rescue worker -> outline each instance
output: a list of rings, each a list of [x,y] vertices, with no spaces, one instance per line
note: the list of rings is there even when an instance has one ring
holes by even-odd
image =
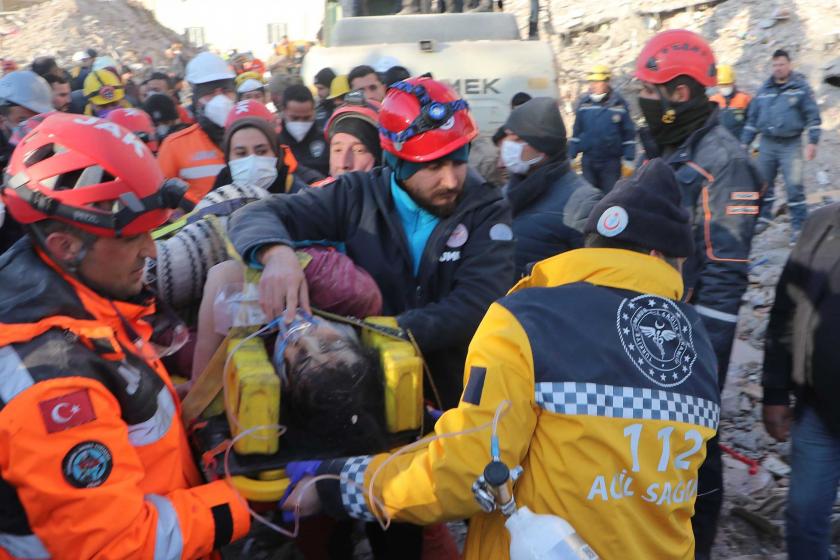
[[[567,150],[565,128],[557,103],[553,98],[534,98],[513,110],[504,126],[506,133],[501,145],[501,160],[507,169],[510,178],[504,190],[513,212],[513,233],[516,240],[516,272],[519,277],[527,275],[530,265],[559,253],[583,246],[583,230],[592,209],[604,194],[590,185],[571,170],[566,154]]]
[[[282,130],[279,135],[279,143],[289,146],[297,161],[302,165],[316,171],[325,177],[329,170],[329,155],[323,130],[315,124],[315,103],[311,92],[305,85],[297,84],[287,88],[283,94],[282,119]]]
[[[52,104],[56,111],[68,112],[70,107],[70,96],[71,94],[70,85],[67,79],[59,76],[48,75],[44,78],[50,86],[52,91]]]
[[[636,61],[636,77],[642,84],[638,105],[648,125],[640,132],[648,157],[663,156],[675,171],[683,197],[683,205],[692,217],[696,249],[683,270],[688,302],[694,304],[709,334],[717,358],[719,387],[724,386],[742,296],[747,286],[747,267],[762,186],[760,175],[734,137],[720,123],[719,108],[706,97],[706,89],[716,84],[715,57],[708,43],[697,34],[684,30],[669,30],[654,36],[645,46]],[[709,557],[722,501],[722,467],[717,438],[709,444],[706,462],[700,472],[699,489],[694,525],[698,559]],[[670,48],[675,44],[687,46],[679,49]]]
[[[31,118],[54,110],[52,103],[52,93],[48,83],[34,72],[24,70],[11,72],[0,78],[0,170],[5,171],[14,148],[12,140],[23,125]],[[23,230],[14,217],[7,215],[0,226],[0,253],[4,252],[16,242],[23,234]]]
[[[720,65],[717,69],[717,76],[718,84],[717,93],[711,96],[710,100],[718,104],[720,108],[721,124],[731,132],[735,138],[740,140],[745,124],[750,103],[752,98],[749,94],[738,89],[735,82],[735,71],[731,65]]]
[[[91,71],[86,78],[83,91],[88,103],[85,109],[85,115],[105,118],[109,112],[119,108],[130,108],[131,105],[126,98],[125,88],[119,77],[110,71],[102,69]]]
[[[582,153],[582,169],[584,178],[593,186],[605,192],[609,192],[617,180],[624,174],[631,174],[634,165],[636,145],[636,131],[626,102],[620,94],[610,86],[611,73],[606,65],[595,65],[587,76],[590,90],[577,101],[573,134],[568,143],[569,160],[573,160]]]
[[[31,65],[31,70],[42,77],[46,79],[47,76],[66,77],[66,72],[59,67],[54,57],[52,56],[39,56],[34,59]]]
[[[623,181],[595,207],[586,227],[588,248],[572,251],[542,261],[509,294],[491,306],[471,342],[464,372],[465,388],[458,407],[443,414],[435,426],[435,435],[444,437],[426,447],[394,457],[387,454],[327,460],[304,469],[308,473],[342,475],[341,482],[321,481],[305,490],[299,483],[284,508],[300,503],[302,515],[322,510],[336,516],[373,519],[374,506],[366,489],[385,507],[378,513],[398,520],[424,524],[443,519],[470,517],[464,560],[509,558],[510,538],[501,512],[481,513],[471,488],[495,454],[510,468],[520,465],[525,469],[513,490],[517,505],[566,519],[600,558],[667,559],[694,560],[690,520],[697,490],[696,475],[705,453],[703,444],[716,433],[719,415],[719,399],[713,350],[696,310],[680,301],[684,289],[679,268],[694,248],[689,215],[680,205],[681,194],[673,173],[663,161],[655,160],[645,165],[635,178]],[[508,410],[498,419],[498,451],[492,451],[490,423],[500,408]],[[300,470],[295,463],[286,472]]]
[[[330,89],[330,93],[327,99],[332,102],[335,107],[341,106],[347,93],[351,91],[347,75],[338,75],[332,81]]]
[[[190,187],[185,199],[195,203],[211,190],[216,177],[226,163],[221,148],[224,135],[224,125],[235,99],[234,73],[219,56],[209,52],[202,52],[188,62],[186,77],[193,90],[194,112],[197,118],[196,124],[178,132],[172,133],[162,143],[158,158],[165,177],[178,177],[186,181]]]
[[[141,100],[143,103],[152,95],[157,93],[166,95],[172,98],[178,114],[178,118],[182,123],[193,124],[194,120],[188,110],[181,104],[174,86],[173,81],[168,75],[162,72],[154,72],[142,86],[141,95]]]
[[[0,114],[2,126],[2,133],[0,137],[0,166],[3,170],[8,163],[12,150],[10,140],[16,127],[26,120],[38,114],[50,112],[54,110],[52,102],[53,95],[49,85],[42,77],[31,71],[23,70],[9,73],[0,78]]]
[[[327,125],[325,136],[329,144],[329,169],[331,178],[355,171],[370,171],[373,167],[382,165],[382,149],[379,141],[378,128],[378,114],[380,106],[366,101],[360,92],[351,92],[346,98],[345,104],[334,112]]]
[[[815,157],[821,133],[821,120],[819,108],[807,79],[803,74],[793,71],[788,53],[782,49],[773,52],[772,61],[773,73],[758,91],[748,114],[740,142],[746,146],[750,145],[757,134],[761,134],[759,149],[758,166],[767,184],[767,190],[761,204],[760,226],[763,230],[772,220],[772,208],[775,201],[774,185],[777,174],[781,169],[785,185],[792,229],[792,239],[796,239],[807,214],[807,207],[803,185],[802,134],[807,131],[807,143],[804,153],[805,161],[812,161]]]
[[[347,76],[350,90],[363,90],[365,97],[368,101],[372,101],[380,103],[382,102],[386,93],[386,87],[382,82],[378,73],[370,66],[364,65],[354,67]]]
[[[178,345],[158,346],[153,337],[154,299],[142,283],[143,264],[155,252],[150,230],[165,222],[186,187],[166,182],[150,152],[131,132],[94,117],[54,114],[27,136],[14,154],[9,169],[15,178],[3,185],[2,198],[12,216],[27,226],[28,236],[0,258],[0,365],[0,511],[0,558],[201,558],[248,533],[249,516],[245,503],[224,480],[204,484],[191,453],[173,384],[159,359]],[[132,199],[134,204],[117,205],[115,201]]]

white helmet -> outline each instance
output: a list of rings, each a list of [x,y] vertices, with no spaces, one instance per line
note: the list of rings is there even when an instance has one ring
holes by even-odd
[[[12,71],[0,78],[0,105],[15,104],[40,114],[53,111],[51,88],[46,80],[34,72],[27,70]]]
[[[237,93],[243,94],[262,89],[264,90],[265,84],[255,79],[251,78],[244,81],[237,89]]]
[[[191,84],[201,84],[220,80],[235,79],[235,74],[224,60],[217,55],[209,52],[201,52],[188,62],[186,69],[186,73],[185,80]]]
[[[85,60],[90,58],[90,56],[87,52],[83,51],[78,51],[73,54],[72,58],[72,62],[77,63],[79,63]]]

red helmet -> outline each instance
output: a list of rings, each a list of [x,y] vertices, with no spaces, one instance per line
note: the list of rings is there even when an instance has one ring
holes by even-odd
[[[477,136],[478,131],[466,101],[460,98],[448,85],[430,78],[421,77],[408,79],[391,85],[383,101],[379,116],[381,145],[383,149],[401,159],[413,162],[428,162],[442,157],[471,142]]]
[[[152,151],[156,153],[158,149],[158,142],[153,121],[150,115],[141,109],[131,108],[121,108],[109,112],[106,117],[107,120],[118,124],[132,132],[145,143]]]
[[[249,61],[248,61],[243,64],[243,71],[251,71],[259,73],[261,77],[266,71],[266,67],[264,62],[259,59],[255,58]]]
[[[328,142],[334,134],[334,127],[340,122],[349,118],[354,118],[359,119],[371,125],[375,130],[379,130],[379,113],[381,106],[378,102],[371,100],[365,100],[363,93],[358,89],[347,94],[344,99],[344,103],[340,107],[336,109],[328,121],[324,133]]]
[[[657,84],[664,84],[681,75],[689,76],[705,87],[711,87],[717,84],[717,76],[714,54],[710,46],[699,34],[686,30],[669,30],[656,35],[648,41],[637,59],[635,77],[642,81]]]
[[[57,111],[49,111],[51,112],[38,114],[23,121],[15,128],[8,142],[14,146],[15,146],[21,142],[23,138],[38,126],[49,116],[55,113]]]
[[[166,181],[154,157],[146,145],[132,133],[116,124],[99,118],[55,112],[25,137],[12,154],[0,195],[13,218],[24,225],[50,219],[62,221],[99,236],[110,237],[128,237],[150,231],[166,222],[186,191],[187,185],[178,179]],[[101,203],[108,203],[109,209],[103,209]]]
[[[258,118],[263,119],[272,124],[276,123],[275,115],[262,103],[258,101],[249,99],[240,101],[236,103],[228,114],[225,124],[225,128],[229,128],[234,122],[244,118]]]

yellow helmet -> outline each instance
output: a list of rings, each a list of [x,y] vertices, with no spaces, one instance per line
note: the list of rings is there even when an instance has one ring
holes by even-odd
[[[338,75],[331,81],[329,96],[326,98],[332,100],[345,95],[351,91],[347,75]]]
[[[734,68],[730,65],[719,65],[717,68],[717,77],[718,85],[730,85],[735,83],[735,73]]]
[[[608,81],[611,77],[611,71],[609,67],[603,64],[599,64],[593,66],[587,76],[587,81],[593,82]]]
[[[113,73],[104,69],[90,72],[85,79],[83,88],[83,92],[86,98],[92,103],[96,105],[106,105],[120,101],[125,97],[124,87],[120,79]]]
[[[265,82],[261,74],[257,72],[253,71],[249,71],[239,74],[235,79],[235,83],[237,90],[246,80],[255,80],[259,82],[264,84]]]

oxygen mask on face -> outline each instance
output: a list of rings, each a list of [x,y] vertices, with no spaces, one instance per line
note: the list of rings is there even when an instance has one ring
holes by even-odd
[[[273,360],[273,364],[284,385],[288,384],[288,378],[286,368],[285,352],[289,345],[295,343],[305,336],[313,332],[317,327],[319,319],[299,310],[294,320],[288,325],[281,321],[279,322],[277,335],[275,341]]]

